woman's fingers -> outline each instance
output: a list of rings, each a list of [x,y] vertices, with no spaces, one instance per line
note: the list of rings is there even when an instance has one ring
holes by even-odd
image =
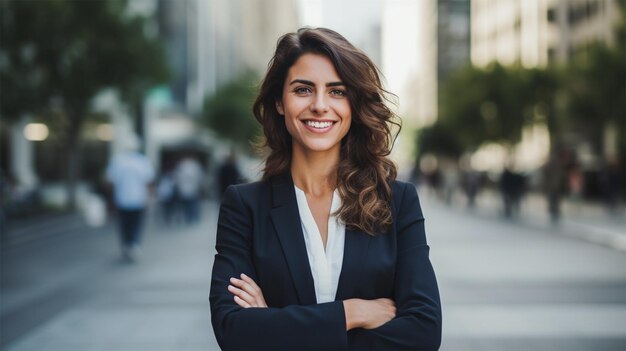
[[[259,293],[260,289],[254,287],[246,281],[241,279],[231,278],[230,283],[241,289],[245,291],[252,296],[257,297],[258,293]]]
[[[244,308],[248,308],[253,307],[250,304],[240,298],[239,296],[235,295],[234,297],[234,301],[240,306]]]
[[[250,278],[243,274],[241,276],[243,279],[230,278],[230,283],[233,285],[229,285],[228,290],[233,294],[237,296],[251,306],[248,307],[267,307],[261,290],[255,282]]]
[[[391,306],[395,306],[395,302],[392,300],[388,298],[380,298],[379,300],[386,304]]]
[[[261,290],[255,282],[251,278],[246,275],[242,273],[241,276],[242,280],[249,284],[251,288],[258,292],[261,291]]]
[[[247,303],[252,306],[256,305],[255,304],[255,298],[251,296],[246,292],[232,285],[229,285],[228,288],[229,292],[230,292],[234,295]]]

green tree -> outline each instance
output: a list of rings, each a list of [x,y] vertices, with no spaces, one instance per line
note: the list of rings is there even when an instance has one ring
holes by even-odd
[[[480,145],[486,142],[496,142],[511,146],[518,142],[521,138],[523,126],[527,123],[530,117],[527,104],[528,96],[528,82],[523,69],[515,67],[506,68],[498,64],[493,64],[484,69],[468,66],[451,75],[443,84],[440,91],[439,118],[435,125],[425,130],[422,136],[424,139],[420,149],[429,148],[425,143],[436,143],[443,144],[431,148],[444,150],[450,157],[452,153],[458,153],[458,149],[469,151],[477,149]],[[454,145],[450,145],[454,139]]]
[[[578,132],[587,136],[597,154],[603,154],[603,136],[604,128],[609,124],[616,127],[621,138],[622,147],[626,133],[626,44],[622,44],[615,47],[609,47],[599,44],[593,45],[586,50],[584,55],[580,55],[568,69],[567,88],[567,112],[575,124]]]
[[[459,141],[457,133],[454,132],[454,129],[450,128],[442,123],[436,123],[423,129],[422,129],[417,132],[417,149],[420,155],[423,154],[429,153],[456,159],[460,157],[464,152],[465,150]]]
[[[0,72],[2,87],[0,98],[0,114],[3,120],[14,120],[26,114],[37,114],[44,118],[55,115],[45,112],[53,106],[63,111],[68,121],[65,125],[64,151],[67,156],[67,182],[70,208],[75,207],[75,186],[79,177],[80,155],[80,133],[84,120],[89,117],[89,106],[91,98],[104,88],[116,88],[130,105],[133,112],[137,113],[146,88],[167,78],[167,67],[163,50],[159,42],[146,34],[146,18],[128,15],[125,0],[96,1],[78,1],[64,0],[30,1],[0,0],[1,31]]]
[[[215,94],[206,98],[203,108],[203,119],[207,126],[213,130],[222,138],[229,139],[238,144],[248,148],[252,147],[251,142],[260,135],[260,126],[252,114],[252,105],[255,98],[257,80],[252,72],[247,72],[238,78],[218,89]]]

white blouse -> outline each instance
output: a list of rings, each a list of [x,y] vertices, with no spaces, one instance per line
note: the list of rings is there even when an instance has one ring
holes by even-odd
[[[305,243],[308,257],[314,282],[317,303],[321,303],[334,301],[337,289],[338,283],[343,261],[345,238],[345,225],[336,216],[332,215],[341,205],[341,200],[337,190],[334,191],[331,206],[331,214],[328,221],[328,237],[325,251],[320,233],[308,204],[305,192],[294,185]]]

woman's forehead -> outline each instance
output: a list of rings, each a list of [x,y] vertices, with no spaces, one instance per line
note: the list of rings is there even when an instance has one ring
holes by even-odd
[[[323,55],[310,53],[306,53],[299,57],[289,69],[287,77],[287,83],[291,82],[294,79],[304,79],[312,81],[316,83],[321,82],[327,83],[328,82],[336,82],[341,80],[331,60],[327,57]]]

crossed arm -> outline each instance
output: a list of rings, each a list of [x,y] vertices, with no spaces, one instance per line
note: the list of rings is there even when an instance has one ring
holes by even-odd
[[[396,315],[396,306],[393,300],[386,298],[382,298],[370,300],[353,298],[342,301],[345,313],[346,327],[346,331],[356,328],[372,329],[376,328],[393,319]],[[234,295],[234,301],[243,308],[266,308],[268,307],[265,301],[262,291],[254,281],[254,280],[242,273],[240,279],[232,277],[227,290]]]

